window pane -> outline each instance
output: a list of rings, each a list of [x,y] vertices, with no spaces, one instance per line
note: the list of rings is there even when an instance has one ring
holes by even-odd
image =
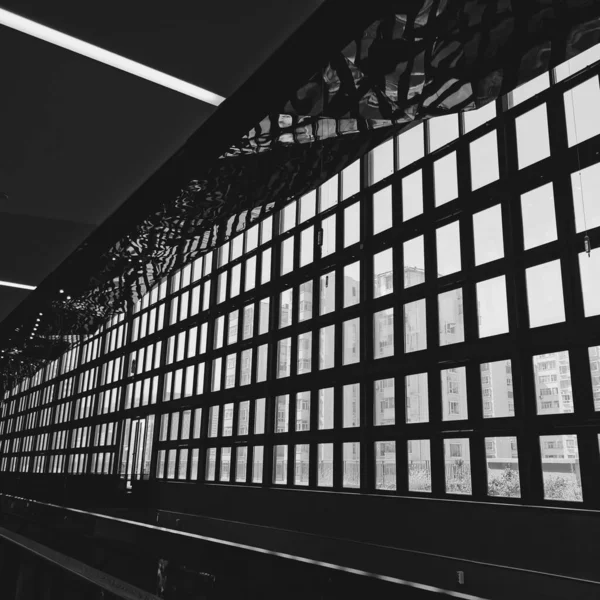
[[[423,184],[422,171],[419,170],[414,173],[406,177],[402,181],[402,199],[403,221],[407,221],[423,213]]]
[[[407,131],[403,131],[397,138],[398,164],[398,169],[401,169],[418,160],[424,156],[424,127],[422,123],[413,127]]]
[[[238,331],[239,311],[235,310],[229,314],[228,325],[227,344],[230,345],[236,343],[238,338]]]
[[[570,147],[582,142],[595,136],[600,133],[600,115],[597,108],[600,103],[600,88],[597,75],[572,89],[564,93],[565,112],[567,127],[568,144]]]
[[[576,230],[578,233],[588,229],[592,229],[600,226],[600,202],[598,202],[597,191],[600,187],[600,162],[580,171],[575,172],[571,176],[576,226]]]
[[[519,117],[516,120],[517,144],[519,170],[550,156],[550,152],[546,106],[547,105],[543,104]]]
[[[499,177],[498,152],[497,135],[495,130],[475,140],[470,144],[471,176],[472,189],[476,190],[498,179]]]
[[[388,229],[393,226],[392,201],[392,187],[389,186],[373,194],[373,234],[376,235],[381,232]]]
[[[302,374],[311,372],[312,366],[312,332],[298,335],[297,362],[297,374]]]
[[[285,275],[293,270],[294,239],[293,235],[282,242],[281,247],[281,267],[280,274]]]
[[[256,265],[257,259],[255,255],[246,261],[245,272],[245,281],[244,290],[247,291],[254,289],[256,282]]]
[[[512,497],[517,498],[521,497],[520,487],[519,468],[517,444],[517,438],[513,436],[511,437],[499,437],[485,438],[486,452],[488,496]]]
[[[442,395],[443,421],[463,420],[468,418],[466,376],[466,371],[465,367],[457,367],[441,371],[441,385]]]
[[[411,240],[404,242],[403,246],[404,256],[404,287],[407,288],[424,282],[425,278],[424,240],[424,236],[420,236]]]
[[[361,161],[357,160],[342,171],[342,201],[352,196],[360,191],[360,183]]]
[[[465,111],[463,114],[463,119],[465,134],[473,130],[496,117],[496,106],[494,100],[481,108],[475,110]]]
[[[216,448],[211,448],[207,450],[206,473],[206,481],[215,481],[216,461]]]
[[[296,224],[296,203],[297,202],[293,201],[283,208],[280,212],[280,229],[279,233],[284,233],[292,229]]]
[[[319,358],[319,369],[323,370],[324,369],[333,368],[335,357],[335,325],[331,325],[320,329]]]
[[[343,386],[343,428],[360,427],[360,384],[357,383]]]
[[[321,430],[332,429],[334,425],[334,388],[319,389],[318,408],[318,429]]]
[[[390,248],[374,255],[373,259],[374,275],[374,284],[373,297],[377,298],[388,294],[393,293],[393,256],[392,249]]]
[[[222,362],[222,358],[218,358],[213,361],[213,364],[212,391],[219,391],[221,388],[221,378]]]
[[[537,413],[541,415],[573,412],[573,399],[569,355],[567,351],[542,354],[533,357],[534,376],[537,404]]]
[[[524,247],[526,250],[557,240],[557,234],[553,190],[553,185],[550,183],[533,190],[521,196],[521,204],[523,225],[524,241]]]
[[[579,502],[583,501],[581,482],[581,476],[578,451],[578,441],[576,435],[555,435],[551,436],[540,436],[544,493],[544,499],[549,500],[555,500],[573,502]]]
[[[479,337],[481,338],[508,333],[509,329],[507,307],[506,285],[505,276],[502,276],[476,283],[478,317],[478,325]]]
[[[233,435],[233,415],[234,407],[233,403],[228,403],[223,406],[223,426],[222,435],[225,437],[229,437]]]
[[[386,442],[375,442],[375,485],[376,489],[385,490],[396,490],[396,459],[395,442],[390,441]]]
[[[395,425],[395,386],[393,378],[379,380],[374,382],[374,425],[378,426],[391,425]]]
[[[299,292],[299,323],[312,318],[313,292],[313,284],[311,280],[300,285]]]
[[[394,173],[394,161],[393,148],[394,140],[392,138],[371,151],[368,156],[369,186]]]
[[[590,48],[574,56],[557,67],[555,69],[556,81],[561,81],[566,78],[592,64],[600,59],[600,45],[595,45]]]
[[[592,250],[589,256],[584,252],[579,254],[579,260],[584,306],[584,313],[586,317],[600,315],[600,247]]]
[[[269,329],[269,312],[270,298],[265,298],[260,301],[259,306],[259,335],[267,333]]]
[[[429,135],[429,151],[432,152],[458,138],[459,134],[458,114],[451,114],[433,118],[428,121]]]
[[[316,212],[316,190],[313,190],[300,198],[300,218],[299,222],[302,223],[315,216]]]
[[[344,308],[359,304],[360,300],[360,262],[358,261],[344,267]]]
[[[269,344],[264,344],[259,347],[257,357],[256,380],[257,383],[265,381],[267,376],[268,345]]]
[[[263,434],[265,430],[265,398],[260,398],[255,401],[255,418],[254,433],[257,435]]]
[[[293,291],[291,288],[281,292],[280,297],[279,324],[279,328],[283,328],[291,325],[293,312],[292,301]]]
[[[509,109],[524,101],[536,95],[549,87],[549,73],[545,72],[537,77],[523,84],[511,92],[507,96]]]
[[[360,488],[360,443],[356,442],[348,442],[343,444],[343,488]]]
[[[291,347],[291,338],[286,338],[279,341],[278,344],[278,363],[277,376],[278,378],[289,377],[290,375]]]
[[[460,222],[456,221],[452,223],[436,230],[437,254],[437,258],[438,278],[461,270],[460,230],[459,223]]]
[[[562,278],[560,268],[560,262],[558,260],[526,269],[526,275],[527,291],[529,311],[530,327],[537,327],[565,321],[565,316],[562,285]]]
[[[331,271],[331,272],[321,276],[320,281],[320,315],[325,315],[335,310],[335,271]]]
[[[262,221],[261,226],[261,244],[265,244],[272,239],[273,221],[273,217],[271,216]]]
[[[258,247],[259,227],[258,224],[246,230],[246,253],[250,252]]]
[[[271,275],[271,257],[272,253],[270,248],[265,250],[261,254],[261,284],[264,284],[270,281]]]
[[[209,408],[208,437],[217,437],[218,433],[219,410],[220,406],[213,406]]]
[[[245,446],[241,447],[236,447],[236,461],[235,482],[246,482],[247,458],[247,454],[248,448]]]
[[[440,206],[453,200],[458,197],[458,189],[457,166],[456,152],[453,152],[434,162],[435,201],[435,206]],[[417,213],[418,214],[422,213],[422,209]]]
[[[481,364],[480,369],[481,384],[483,407],[483,414],[484,418],[512,417],[515,415],[514,406],[514,393],[511,360],[502,360],[494,362]]]
[[[406,422],[411,423],[429,422],[428,382],[427,373],[420,373],[405,376],[405,390]]]
[[[275,433],[283,433],[288,431],[289,423],[289,395],[285,395],[281,396],[277,396],[275,400]]]
[[[394,317],[393,308],[389,308],[374,314],[374,339],[373,354],[375,359],[393,356],[394,352]]]
[[[296,431],[308,431],[310,428],[310,392],[302,392],[297,394],[296,399],[296,423],[295,427]]]
[[[273,467],[273,484],[285,485],[287,482],[287,459],[288,449],[287,445],[276,445],[273,449],[273,458],[274,462]]]
[[[418,492],[432,492],[431,477],[430,440],[410,440],[407,442],[408,456],[408,470],[409,482],[408,487],[409,491]]]
[[[439,309],[439,322],[440,346],[464,342],[463,302],[462,299],[462,287],[439,295],[438,299]]]
[[[592,383],[592,387],[595,411],[600,411],[600,346],[593,346],[588,349],[589,359],[589,364]]]
[[[469,440],[466,438],[444,439],[445,469],[445,474],[446,492],[456,494],[472,494],[471,484],[470,457]]]
[[[254,483],[262,483],[263,465],[264,446],[255,446],[253,449],[252,481]]]
[[[344,247],[347,247],[360,241],[360,203],[357,202],[344,210]]]
[[[322,212],[338,203],[338,176],[336,175],[322,184],[319,190],[319,212]]]
[[[225,301],[227,294],[227,287],[228,275],[227,270],[219,275],[218,280],[218,298],[216,302],[221,303]]]
[[[355,364],[359,362],[360,354],[360,318],[356,318],[345,322],[344,321],[342,333],[343,337],[342,343],[343,351],[343,365]]]
[[[407,353],[426,349],[427,345],[426,324],[426,302],[424,298],[404,305],[404,352]]]
[[[300,268],[313,262],[314,256],[314,225],[301,232],[300,241]]]
[[[317,485],[324,487],[333,487],[333,443],[323,443],[318,445],[317,468]]]
[[[336,216],[335,214],[322,221],[323,239],[321,249],[321,257],[325,257],[335,252],[336,248]]]
[[[238,428],[238,435],[248,435],[249,429],[250,407],[250,401],[244,401],[239,404],[238,419],[237,430]]]
[[[249,339],[253,337],[254,325],[254,303],[244,307],[243,318],[243,330],[242,339],[244,340]]]
[[[308,485],[309,481],[309,452],[310,446],[307,444],[296,444],[295,449],[294,476],[294,485]]]

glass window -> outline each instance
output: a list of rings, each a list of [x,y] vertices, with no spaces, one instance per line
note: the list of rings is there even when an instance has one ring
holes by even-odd
[[[523,194],[521,197],[521,204],[525,250],[539,246],[557,240],[557,235],[556,220],[554,202],[553,187],[550,183]]]
[[[585,252],[579,254],[579,261],[581,278],[585,317],[600,315],[600,248],[594,248],[589,255]]]
[[[256,269],[257,257],[253,256],[246,261],[245,274],[245,280],[244,291],[249,291],[255,288],[256,282]]]
[[[395,425],[395,386],[393,377],[386,379],[378,380],[374,382],[374,425],[378,426]]]
[[[394,170],[394,140],[392,138],[375,148],[369,153],[368,158],[369,185],[372,185],[393,174]]]
[[[251,347],[250,349],[242,350],[241,355],[240,378],[239,386],[248,385],[251,383],[252,363],[252,355],[253,351]]]
[[[213,406],[209,408],[208,437],[217,437],[218,435],[219,406]]]
[[[180,439],[185,440],[189,439],[190,435],[191,419],[192,414],[191,410],[187,410],[182,413],[182,418]]]
[[[470,144],[471,174],[471,179],[472,189],[475,190],[495,181],[499,178],[498,150],[497,135],[496,131],[492,131],[476,140]]]
[[[285,275],[293,270],[294,248],[294,237],[292,236],[284,240],[281,245],[281,267],[280,274]]]
[[[552,435],[550,436],[540,436],[541,457],[543,478],[544,496],[545,500],[551,500],[571,502],[583,502],[577,435]]]
[[[483,405],[483,414],[484,418],[491,418],[512,417],[515,415],[514,404],[514,392],[511,363],[510,359],[491,362],[481,364],[480,369],[481,388]]]
[[[418,170],[402,179],[402,201],[403,221],[407,221],[423,213],[423,182],[422,171]]]
[[[360,191],[360,183],[361,161],[357,160],[342,171],[342,201],[352,196]]]
[[[562,284],[562,279],[559,259],[551,262],[532,267],[526,270],[526,278],[529,313],[530,327],[538,327],[563,322],[565,318]]]
[[[222,433],[223,437],[228,437],[232,436],[233,432],[233,415],[234,407],[233,403],[229,403],[224,405],[223,410]]]
[[[256,382],[258,383],[262,382],[266,380],[267,371],[268,349],[268,344],[264,344],[259,346],[257,355],[256,376]]]
[[[462,288],[458,288],[438,295],[440,347],[456,343],[464,342],[464,332],[463,309]]]
[[[258,247],[259,226],[258,224],[246,230],[246,251],[247,253],[252,251]]]
[[[561,81],[566,78],[592,64],[599,60],[600,60],[600,45],[595,45],[590,48],[574,56],[557,67],[555,69],[556,82]]]
[[[300,239],[300,268],[313,262],[314,256],[314,226],[311,226],[301,232]]]
[[[437,254],[437,259],[438,277],[440,277],[460,271],[461,267],[460,229],[458,220],[452,223],[436,230]]]
[[[396,459],[395,442],[391,441],[385,441],[383,442],[375,442],[375,488],[379,490],[396,490]]]
[[[393,293],[393,252],[391,248],[374,255],[373,259],[374,281],[373,297],[376,298]]]
[[[225,322],[225,316],[221,316],[216,319],[215,323],[214,344],[214,349],[218,349],[223,346],[223,342]]]
[[[420,373],[405,376],[405,397],[406,419],[406,423],[414,423],[429,422],[429,416],[428,383],[427,373]]]
[[[238,435],[248,435],[249,429],[250,407],[250,401],[244,401],[239,403],[238,419],[238,423],[237,427],[238,431]]]
[[[360,203],[356,202],[344,210],[344,247],[350,246],[360,241]]]
[[[216,448],[209,448],[207,452],[206,471],[206,481],[215,481],[216,465]]]
[[[233,298],[239,295],[240,290],[241,278],[241,265],[239,264],[234,266],[231,272],[231,282],[230,297]]]
[[[404,305],[404,352],[408,353],[426,349],[427,345],[426,318],[426,299],[421,299]]]
[[[259,335],[262,335],[268,332],[269,328],[269,312],[270,298],[265,298],[260,301],[259,306]]]
[[[297,374],[311,373],[312,367],[312,332],[309,332],[298,335],[297,362]]]
[[[236,310],[229,313],[228,326],[227,344],[230,345],[236,343],[238,338],[238,330],[239,312],[240,311]]]
[[[393,307],[374,313],[374,340],[373,351],[374,359],[383,358],[393,356],[394,352],[394,316]]]
[[[470,453],[469,442],[467,438],[444,439],[445,473],[446,492],[453,494],[466,494],[470,495],[472,493],[471,484]]]
[[[600,103],[600,88],[597,75],[570,90],[564,93],[565,110],[565,114],[567,126],[567,134],[569,147],[573,146],[593,137],[600,133],[600,115],[597,108]]]
[[[434,162],[435,206],[440,206],[453,200],[458,197],[458,186],[457,163],[456,152],[453,152]],[[417,214],[423,212],[421,208]]]
[[[271,275],[271,257],[272,253],[270,247],[261,253],[261,284],[264,284],[270,281]]]
[[[354,318],[343,323],[342,337],[343,357],[343,365],[346,365],[358,363],[360,358],[360,318]]]
[[[306,431],[310,430],[310,405],[311,399],[310,392],[299,392],[296,397],[296,420],[295,431]]]
[[[218,298],[217,303],[221,303],[225,301],[227,296],[227,288],[228,274],[226,270],[218,276]]]
[[[279,328],[283,328],[291,325],[292,323],[293,308],[292,303],[293,290],[291,288],[281,292],[280,297],[279,324]]]
[[[232,240],[231,259],[232,261],[238,258],[242,255],[243,251],[244,238],[243,234],[237,236]]]
[[[408,288],[423,283],[425,279],[424,236],[420,236],[408,241],[404,242],[403,246],[404,258],[404,288]]]
[[[360,303],[360,262],[358,261],[344,267],[344,302],[343,307],[346,308]]]
[[[313,190],[300,198],[300,216],[299,223],[302,223],[310,219],[315,216],[316,212],[316,190]]]
[[[254,304],[250,304],[243,308],[243,322],[242,339],[244,340],[249,339],[253,337],[254,323]]]
[[[277,396],[275,400],[275,433],[283,433],[288,431],[289,425],[289,395],[284,395],[280,396]]]
[[[496,106],[494,101],[493,101],[478,109],[463,112],[463,121],[465,134],[473,130],[495,118],[496,114]]]
[[[342,447],[343,455],[343,463],[342,467],[343,471],[343,479],[342,483],[344,488],[360,488],[360,443],[356,442],[345,442]]]
[[[360,427],[360,384],[357,383],[343,386],[343,428]]]
[[[431,476],[431,465],[430,440],[410,440],[407,442],[408,476],[409,481],[408,486],[409,491],[416,492],[426,492],[430,493],[432,491]]]
[[[600,202],[598,202],[597,191],[600,187],[600,162],[580,171],[574,172],[571,176],[575,217],[576,230],[578,233],[593,228],[600,227]]]
[[[222,362],[222,358],[218,358],[213,361],[213,369],[212,388],[212,392],[221,390],[221,378]]]
[[[329,325],[331,326],[321,328],[320,331],[319,356],[319,369],[322,370],[334,367],[335,353],[335,325]]]
[[[338,176],[336,175],[321,185],[319,189],[319,212],[323,212],[338,203]]]
[[[262,483],[263,466],[264,446],[255,446],[253,449],[252,479],[252,483]]]
[[[376,235],[392,227],[393,223],[392,198],[392,187],[389,186],[373,194],[373,234]]]
[[[298,317],[299,323],[312,318],[313,292],[313,283],[311,280],[300,285],[299,292],[299,306]]]
[[[236,459],[235,482],[246,482],[247,458],[247,453],[248,449],[246,445],[242,447],[236,447]]]
[[[321,430],[332,429],[334,426],[334,388],[319,389],[319,395],[318,400],[319,404],[318,409],[318,429]]]
[[[278,378],[289,377],[290,375],[291,349],[291,338],[286,338],[279,341],[278,344],[278,365],[277,376]]]
[[[506,286],[505,275],[477,283],[476,287],[477,299],[478,323],[479,337],[481,338],[508,333],[509,329],[507,306]]]
[[[287,461],[288,449],[287,445],[277,445],[273,447],[273,484],[284,485],[287,483]]]
[[[310,448],[309,444],[296,444],[295,449],[294,476],[294,484],[306,486],[309,482],[309,452]]]
[[[458,138],[459,134],[459,123],[457,114],[449,114],[449,115],[432,118],[428,121],[429,137],[429,151],[432,152]]]
[[[229,259],[229,241],[219,248],[218,255],[218,267],[222,267],[228,263]]]
[[[255,418],[254,433],[257,435],[264,434],[265,429],[265,398],[260,398],[255,401]]]
[[[508,108],[511,108],[538,94],[544,90],[549,88],[549,73],[545,72],[537,77],[523,84],[511,92],[507,96],[508,104]]]
[[[284,233],[292,229],[296,224],[296,201],[293,201],[280,210],[280,229],[279,233]]]
[[[520,488],[519,468],[517,442],[517,438],[513,436],[511,437],[497,437],[485,438],[487,471],[487,487],[489,496],[521,498]]]
[[[401,169],[424,157],[424,129],[423,122],[400,133],[397,138],[398,164],[398,169]]]
[[[456,367],[447,369],[441,371],[442,413],[444,421],[462,420],[468,418],[467,398],[466,372],[465,367]]]
[[[323,220],[322,225],[323,236],[321,250],[321,257],[325,257],[335,252],[336,248],[336,216],[335,214]]]
[[[546,105],[544,104],[516,118],[516,122],[518,161],[519,169],[522,169],[543,159],[550,155],[550,151]]]
[[[320,307],[319,314],[324,315],[334,311],[335,309],[335,271],[332,271],[320,277]]]
[[[317,445],[317,485],[321,487],[333,487],[333,443],[322,443]]]
[[[273,221],[273,217],[271,216],[262,221],[261,226],[261,244],[265,244],[272,239]]]
[[[537,355],[533,357],[534,382],[536,391],[537,411],[539,415],[567,413],[574,412],[569,355],[566,351]]]

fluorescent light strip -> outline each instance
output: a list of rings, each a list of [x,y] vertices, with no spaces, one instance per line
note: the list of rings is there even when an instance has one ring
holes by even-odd
[[[24,284],[17,283],[4,281],[0,281],[0,286],[10,287],[15,288],[29,290],[35,290],[37,286],[32,286]]]
[[[0,8],[0,24],[84,56],[160,85],[215,106],[223,102],[224,98],[207,90],[189,83],[96,46],[25,18]]]

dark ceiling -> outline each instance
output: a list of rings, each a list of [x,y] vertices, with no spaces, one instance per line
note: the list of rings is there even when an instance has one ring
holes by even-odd
[[[0,202],[0,280],[37,285],[138,188],[215,111],[214,107],[7,28],[0,27],[0,74],[3,86],[0,101],[0,189],[10,196]],[[231,0],[214,3],[170,2],[151,7],[150,3],[106,1],[96,4],[68,0],[41,1],[3,0],[0,7],[200,86],[228,98],[323,1],[320,0],[291,3]],[[29,292],[0,287],[0,320],[4,319]]]

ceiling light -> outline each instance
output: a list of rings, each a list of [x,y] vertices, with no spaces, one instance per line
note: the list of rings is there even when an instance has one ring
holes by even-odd
[[[32,286],[24,284],[17,283],[4,281],[0,281],[0,286],[10,287],[29,290],[35,290],[37,286]]]
[[[0,24],[37,38],[139,77],[210,104],[217,107],[224,99],[223,97],[197,86],[156,70],[99,47],[35,22],[0,8]]]

